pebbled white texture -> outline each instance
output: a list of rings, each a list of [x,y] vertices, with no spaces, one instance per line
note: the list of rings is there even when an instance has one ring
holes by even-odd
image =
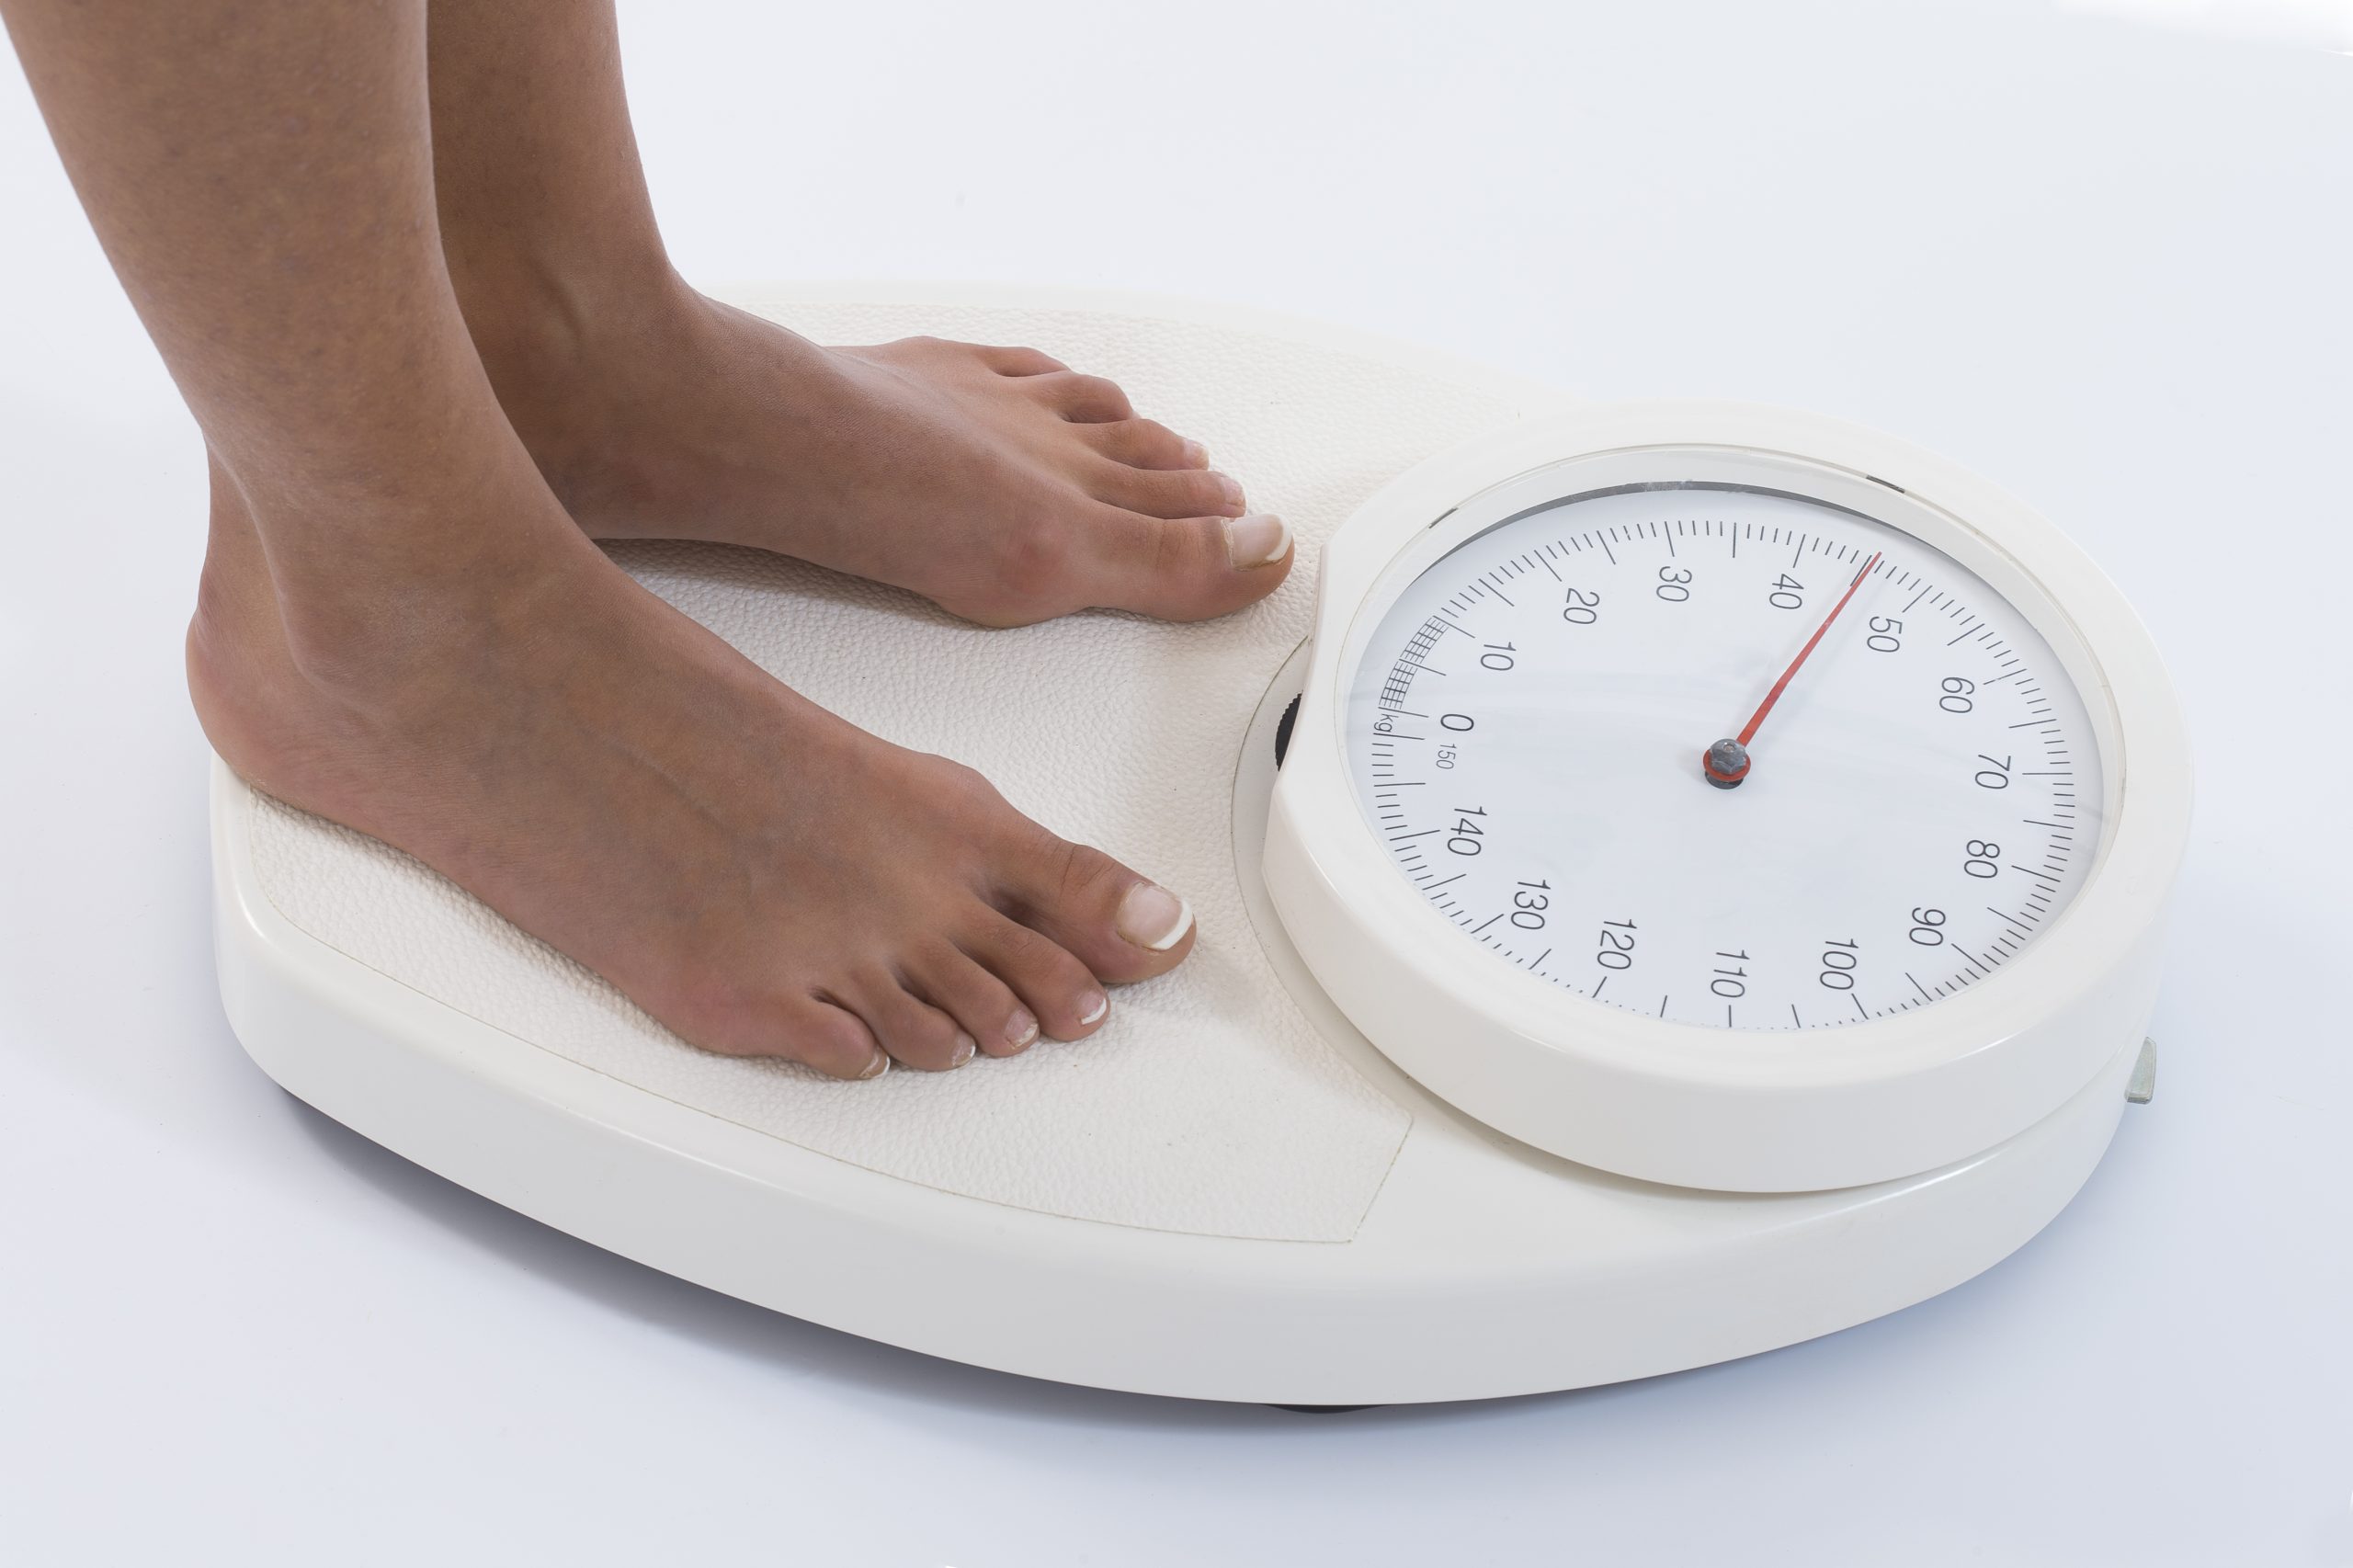
[[[1307,631],[1320,541],[1372,490],[1425,456],[1554,398],[1509,378],[1305,335],[1117,310],[978,304],[893,288],[875,301],[789,289],[733,290],[731,298],[824,342],[871,342],[915,333],[1034,347],[1125,385],[1141,411],[1205,442],[1217,463],[1294,527],[1300,556],[1287,585],[1267,601],[1214,623],[1178,627],[1107,612],[1007,632],[971,628],[911,596],[756,551],[677,542],[613,546],[620,565],[794,688],[880,734],[981,768],[1016,806],[1068,837],[1091,842],[1188,897],[1201,931],[1189,960],[1164,978],[1115,991],[1110,1021],[1094,1038],[937,1074],[898,1070],[873,1083],[838,1084],[790,1063],[720,1058],[688,1047],[595,975],[520,931],[419,862],[365,836],[256,794],[251,842],[260,887],[290,922],[349,958],[494,1027],[651,1092],[873,1171],[983,1199],[1083,1220],[1232,1237],[1338,1242],[1353,1235],[1409,1128],[1410,1116],[1342,1062],[1289,1000],[1254,937],[1233,867],[1229,812],[1238,744],[1272,675]]]

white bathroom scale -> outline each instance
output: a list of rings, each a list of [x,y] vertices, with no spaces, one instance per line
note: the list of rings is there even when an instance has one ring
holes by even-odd
[[[1809,415],[1716,403],[1592,404],[1498,372],[1323,327],[1176,301],[1051,291],[857,285],[736,290],[736,301],[827,342],[924,334],[1038,347],[1126,386],[1140,410],[1197,437],[1297,535],[1297,567],[1267,601],[1202,626],[1102,612],[1011,631],[974,629],[911,597],[753,551],[662,542],[613,547],[625,569],[799,691],[892,740],[972,764],[1027,813],[1188,895],[1200,933],[1185,965],[1116,994],[1109,1023],[1089,1040],[861,1084],[690,1049],[601,982],[395,850],[212,776],[219,968],[229,1020],[255,1061],[296,1096],[410,1160],[531,1217],[655,1268],[800,1318],[957,1361],[1111,1390],[1307,1407],[1442,1401],[1575,1388],[1713,1363],[1831,1333],[1945,1291],[2018,1248],[2073,1197],[2149,1082],[2162,917],[2188,835],[2189,755],[2165,671],[2130,608],[2063,534],[1988,483],[1903,443]]]

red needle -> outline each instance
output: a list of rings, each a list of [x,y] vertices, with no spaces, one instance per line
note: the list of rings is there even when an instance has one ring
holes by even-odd
[[[1735,738],[1717,741],[1702,754],[1703,777],[1721,789],[1736,787],[1746,777],[1750,765],[1746,748],[1783,692],[1882,556],[1876,551],[1856,574],[1848,587],[1768,692]]]

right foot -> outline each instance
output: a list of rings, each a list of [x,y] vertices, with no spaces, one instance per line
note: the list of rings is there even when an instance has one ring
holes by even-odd
[[[1190,950],[1191,915],[1180,900],[1096,850],[1063,841],[1014,810],[971,769],[882,742],[804,700],[626,577],[579,534],[541,486],[517,487],[512,517],[440,537],[474,540],[475,558],[443,569],[431,588],[369,589],[345,612],[313,606],[296,616],[272,583],[237,491],[217,478],[213,543],[189,640],[190,687],[208,736],[228,764],[263,790],[404,849],[612,983],[689,1043],[728,1054],[788,1056],[839,1078],[874,1077],[895,1061],[934,1070],[1092,1032],[1108,1011],[1103,985],[1162,973]]]
[[[1227,614],[1273,593],[1293,564],[1292,536],[1278,517],[1248,512],[1238,483],[1209,470],[1201,448],[1134,412],[1117,385],[1073,372],[1040,352],[921,338],[861,348],[824,348],[774,324],[702,298],[676,282],[614,293],[597,308],[555,309],[545,297],[491,298],[477,289],[468,316],[508,418],[574,519],[596,538],[690,538],[767,549],[915,592],[970,620],[994,626],[1028,624],[1095,606],[1188,621]]]

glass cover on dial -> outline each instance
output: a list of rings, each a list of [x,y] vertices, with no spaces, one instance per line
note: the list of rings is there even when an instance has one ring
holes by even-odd
[[[1502,960],[1597,1001],[1684,1023],[1745,1029],[1828,1027],[1928,1006],[1985,978],[2035,940],[2080,888],[2100,839],[2099,751],[2083,700],[2047,642],[1980,577],[1909,535],[1842,508],[1772,491],[1696,483],[1574,495],[1509,518],[1455,549],[1408,585],[1374,630],[1352,678],[1346,738],[1359,801],[1397,867],[1438,912]]]

